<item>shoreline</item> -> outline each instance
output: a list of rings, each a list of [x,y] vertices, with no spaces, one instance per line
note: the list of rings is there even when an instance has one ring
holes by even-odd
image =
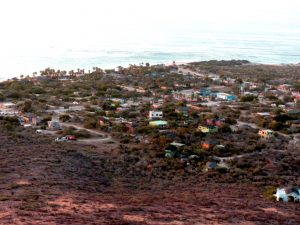
[[[193,63],[211,61],[231,61],[228,59],[212,59],[210,60],[183,60],[177,61],[175,60],[168,61],[163,61],[159,63],[150,63],[150,65],[158,65],[162,64],[166,66],[170,66],[174,64],[172,63],[175,61],[175,62],[177,66],[181,66]],[[300,66],[300,62],[298,63],[267,63],[253,62],[248,60],[250,63],[247,65],[259,66],[257,65],[276,66]],[[21,75],[22,74],[26,77],[27,75],[23,74],[27,74],[22,72],[20,75],[5,76],[0,74],[0,82],[4,82],[14,78],[18,78],[19,79]],[[112,67],[98,67],[103,70],[112,70],[120,66],[124,68],[128,68],[131,65],[140,65],[140,63],[137,63],[131,64],[130,63],[126,65],[122,64]],[[42,69],[37,70],[35,71],[40,71],[49,68],[62,71],[69,71],[74,70],[74,71],[78,70],[74,68],[72,69],[58,68],[49,66]],[[87,71],[92,70],[93,67],[97,67],[97,66],[95,64],[92,68],[84,67],[79,69]],[[32,78],[34,71],[32,71],[28,76]],[[245,60],[243,59],[230,59],[233,60]],[[40,76],[39,74],[36,76]]]

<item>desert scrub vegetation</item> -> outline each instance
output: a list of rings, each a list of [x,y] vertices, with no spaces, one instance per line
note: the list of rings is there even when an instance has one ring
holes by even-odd
[[[3,128],[8,131],[12,131],[16,129],[19,125],[19,121],[17,117],[10,117],[4,116],[0,116],[0,124],[2,127]]]

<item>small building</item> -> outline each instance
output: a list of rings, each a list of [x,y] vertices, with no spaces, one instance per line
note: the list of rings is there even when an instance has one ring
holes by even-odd
[[[185,144],[175,142],[171,142],[173,143],[170,143],[168,147],[165,148],[165,157],[168,158],[175,158],[180,156],[180,153],[182,149],[185,145]]]
[[[210,161],[206,163],[204,170],[206,172],[218,169],[219,167],[218,162],[216,161]]]
[[[99,118],[99,123],[100,127],[102,127],[108,125],[109,125],[110,121],[109,117],[108,117],[103,116]]]
[[[201,124],[198,128],[198,131],[201,131],[203,133],[214,133],[218,132],[218,127],[214,126],[201,126]]]
[[[12,109],[16,108],[16,104],[15,104],[11,102],[6,102],[4,103],[0,103],[0,108],[3,109]]]
[[[269,117],[271,114],[268,112],[257,112],[256,115],[263,117]]]
[[[26,124],[30,124],[35,126],[40,124],[42,120],[42,119],[34,114],[30,113],[27,113],[21,116],[21,121]]]
[[[283,85],[279,85],[277,88],[277,90],[284,92],[288,92],[291,91],[292,85],[288,84],[281,84]]]
[[[207,97],[211,96],[212,92],[210,88],[201,88],[198,93],[199,95],[203,97]]]
[[[61,125],[60,125],[59,121],[48,121],[48,129],[55,130],[60,130],[61,129]]]
[[[190,116],[189,115],[189,107],[178,107],[180,108],[176,108],[175,111],[177,113],[181,114],[186,117]]]
[[[259,130],[258,134],[259,134],[260,137],[265,138],[269,138],[274,136],[274,132],[272,130],[266,129],[262,129],[264,130]]]
[[[221,118],[223,119],[206,119],[206,124],[210,126],[222,127],[225,123],[225,119]]]
[[[289,187],[285,188],[277,188],[276,194],[273,195],[275,196],[277,201],[290,202],[300,202],[300,187]]]
[[[166,121],[159,120],[157,121],[150,121],[149,124],[151,127],[156,128],[166,128],[168,126],[168,122]]]
[[[220,143],[218,142],[220,141],[215,140],[211,139],[213,140],[208,140],[204,141],[201,143],[201,147],[206,150],[212,149],[213,148]]]
[[[234,95],[226,93],[224,93],[220,92],[216,94],[216,98],[219,99],[227,101],[233,101],[237,99],[238,98]]]
[[[138,127],[138,124],[134,122],[126,122],[125,124],[126,130],[128,133],[132,133],[131,134],[136,132],[136,128]]]
[[[149,119],[152,119],[150,120],[155,119],[162,119],[163,117],[163,112],[161,111],[150,111],[149,114]]]
[[[295,116],[300,115],[300,110],[294,109],[290,110],[287,112],[287,113],[292,116]]]

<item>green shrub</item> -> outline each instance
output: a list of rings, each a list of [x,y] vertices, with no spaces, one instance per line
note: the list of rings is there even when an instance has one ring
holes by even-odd
[[[273,195],[275,194],[277,190],[276,187],[272,186],[268,186],[270,187],[267,187],[264,193],[264,197],[270,200],[275,201],[276,199],[277,198]]]

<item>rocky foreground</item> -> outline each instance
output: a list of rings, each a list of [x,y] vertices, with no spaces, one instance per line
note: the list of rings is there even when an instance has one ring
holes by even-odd
[[[247,184],[223,183],[211,182],[205,183],[191,177],[186,177],[179,174],[177,178],[170,180],[149,176],[146,172],[134,169],[121,151],[117,151],[118,146],[110,143],[99,146],[84,146],[76,144],[58,144],[48,137],[38,136],[30,132],[10,132],[0,128],[0,224],[156,224],[275,224],[300,224],[299,204],[276,203],[263,197],[264,187]]]

